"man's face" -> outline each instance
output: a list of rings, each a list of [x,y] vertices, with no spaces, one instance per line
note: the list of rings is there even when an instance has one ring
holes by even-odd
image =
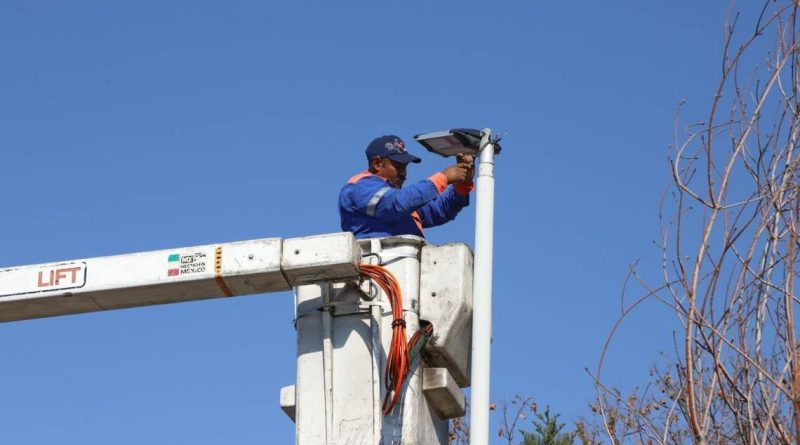
[[[387,179],[394,188],[401,188],[406,178],[406,170],[407,164],[400,163],[387,158],[374,158],[373,163],[374,173]]]

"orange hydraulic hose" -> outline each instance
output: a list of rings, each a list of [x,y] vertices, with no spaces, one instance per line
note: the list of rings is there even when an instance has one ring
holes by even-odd
[[[410,359],[406,333],[406,325],[403,315],[403,302],[402,293],[396,278],[389,270],[377,265],[361,264],[360,269],[362,275],[374,281],[385,292],[390,304],[393,318],[392,325],[392,335],[384,376],[384,381],[386,392],[382,406],[384,415],[390,414],[399,399],[402,387],[409,370]]]

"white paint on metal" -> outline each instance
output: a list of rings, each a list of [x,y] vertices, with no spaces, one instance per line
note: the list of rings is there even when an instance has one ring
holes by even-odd
[[[352,233],[348,232],[289,239],[284,240],[281,267],[288,281],[295,286],[328,280],[335,278],[340,280],[358,277],[358,263],[360,259],[360,250]]]
[[[372,429],[374,438],[379,438],[381,434],[382,417],[381,398],[382,391],[381,380],[382,371],[385,364],[385,356],[382,346],[381,319],[382,321],[381,307],[373,304],[370,308],[370,326],[371,330],[370,349],[370,353],[372,361],[372,391],[371,395],[372,401]]]
[[[403,297],[403,308],[408,338],[419,329],[419,302],[420,252],[425,240],[411,236],[399,236],[381,239],[379,254],[383,263],[396,277],[401,285]],[[420,416],[419,407],[422,391],[421,370],[418,360],[412,363],[403,389],[403,395],[391,414],[383,417],[382,438],[385,443],[412,444],[434,442],[428,438],[419,437],[419,424]],[[383,317],[382,331],[386,333],[382,338],[384,350],[388,351],[390,346],[392,317],[390,315]]]
[[[3,270],[4,285],[0,290],[0,298],[34,294],[49,291],[62,291],[82,288],[86,283],[86,263],[81,261],[42,265]]]
[[[493,173],[495,148],[491,140],[491,130],[487,128],[483,132],[476,192],[475,262],[474,267],[472,353],[470,440],[473,445],[488,445],[489,435],[490,372],[492,321],[492,276],[493,244],[494,192],[494,178]]]
[[[296,287],[298,351],[297,357],[296,444],[301,445],[336,444],[359,445],[363,444],[376,445],[447,444],[448,421],[435,414],[423,394],[423,365],[420,359],[414,361],[404,387],[401,400],[390,415],[384,416],[380,410],[384,394],[383,373],[392,332],[392,315],[387,301],[381,290],[367,282],[351,281],[332,283],[330,296],[326,297],[327,282]],[[403,293],[405,318],[409,337],[419,328],[420,251],[425,241],[417,237],[404,236],[360,241],[365,263],[382,264],[395,274]]]
[[[330,282],[320,284],[323,305],[322,312],[323,358],[323,366],[324,386],[325,394],[324,398],[326,415],[325,420],[326,424],[325,427],[329,437],[334,430],[333,405],[333,383],[334,373],[333,369],[334,365],[333,360],[333,325],[331,313],[331,299],[332,287]]]
[[[432,299],[424,305],[420,303],[421,258],[444,258],[430,273],[453,279],[449,284],[427,277],[424,289],[435,288],[445,297],[463,301],[455,310],[464,319],[471,277],[469,248],[462,245],[432,247],[428,255],[420,254],[425,240],[411,236],[356,241],[350,232],[284,240],[276,238],[182,248],[3,269],[0,270],[0,321],[6,321],[211,298],[284,290],[294,285],[297,337],[297,384],[281,389],[280,406],[296,423],[296,443],[300,445],[378,445],[447,444],[448,436],[448,416],[457,412],[459,390],[449,372],[446,377],[429,377],[428,398],[424,394],[423,362],[417,358],[411,365],[400,401],[390,415],[384,416],[380,410],[384,395],[383,372],[392,333],[392,315],[388,301],[379,287],[358,281],[358,265],[363,261],[384,265],[397,277],[403,293],[403,309],[409,338],[419,327],[419,309],[427,305],[432,314],[437,313]],[[446,308],[437,310],[443,337],[448,338],[463,330],[464,320],[445,317]],[[454,369],[465,373],[459,350],[451,340],[443,339],[443,347],[450,354]]]
[[[214,298],[224,295],[215,273],[215,248],[222,247],[221,276],[232,292],[239,295],[284,290],[290,288],[280,270],[281,239],[273,238],[215,245],[209,245],[86,259],[50,264],[26,266],[0,270],[0,322],[123,308]]]
[[[373,438],[381,438],[382,417],[381,396],[382,392],[381,377],[386,361],[386,353],[383,348],[382,337],[382,307],[377,304],[370,305],[370,331],[371,335],[370,344],[370,354],[373,366],[372,375],[372,424]],[[369,252],[379,253],[381,249],[380,240],[376,239],[369,241]],[[379,256],[369,256],[362,259],[362,262],[377,265],[380,263]],[[369,298],[375,298],[371,295],[372,291],[368,283],[362,289]]]
[[[10,321],[214,298],[226,295],[243,295],[288,290],[293,285],[303,284],[311,280],[340,280],[357,276],[360,251],[351,232],[340,233],[284,240],[274,238],[189,247],[0,269],[0,322]],[[290,252],[283,249],[284,244],[290,246]]]
[[[433,323],[434,335],[425,350],[426,360],[434,367],[447,368],[455,381],[462,387],[469,386],[471,333],[472,322],[473,256],[469,248],[460,242],[438,246],[427,245],[422,248],[421,261],[420,294],[420,319]]]
[[[289,385],[291,386],[282,387],[280,391],[280,407],[289,418],[293,421],[295,421],[296,406],[295,397],[295,385]]]
[[[435,411],[441,418],[450,419],[464,416],[466,412],[466,400],[458,385],[455,380],[446,368],[425,368],[423,372],[423,392]]]
[[[302,445],[309,444],[329,445],[326,416],[326,397],[324,367],[322,352],[323,344],[322,314],[319,309],[323,306],[322,285],[303,285],[295,288],[295,296],[297,344],[296,393],[296,444]]]

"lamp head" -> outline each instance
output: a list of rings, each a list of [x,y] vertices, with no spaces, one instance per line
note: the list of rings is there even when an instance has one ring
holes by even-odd
[[[483,136],[483,131],[475,129],[460,129],[415,135],[414,140],[418,142],[430,151],[444,157],[454,156],[459,153],[476,156],[480,153],[481,148],[480,144]],[[495,142],[495,152],[499,153],[501,147]]]

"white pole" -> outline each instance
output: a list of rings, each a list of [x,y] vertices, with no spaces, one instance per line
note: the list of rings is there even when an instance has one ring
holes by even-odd
[[[493,240],[494,186],[494,145],[491,141],[491,130],[487,128],[483,130],[477,183],[473,301],[472,347],[470,437],[472,445],[488,445],[489,435],[490,376],[490,366],[492,318],[492,274]]]

